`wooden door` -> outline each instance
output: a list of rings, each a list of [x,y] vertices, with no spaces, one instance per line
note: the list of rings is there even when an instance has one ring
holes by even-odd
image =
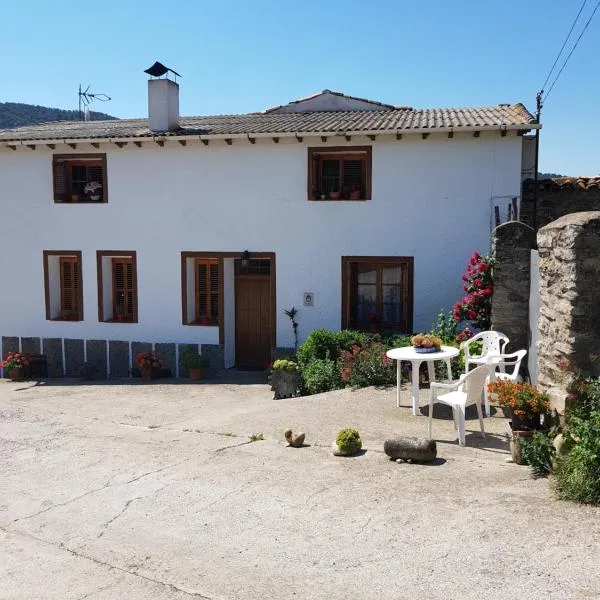
[[[272,319],[271,284],[270,277],[262,275],[237,275],[235,282],[235,325],[236,347],[236,366],[241,369],[265,369],[270,365],[272,336],[271,323]]]

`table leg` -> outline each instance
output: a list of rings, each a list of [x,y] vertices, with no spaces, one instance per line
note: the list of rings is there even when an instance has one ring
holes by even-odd
[[[396,361],[397,365],[397,408],[401,407],[400,406],[401,384],[401,362],[402,361],[398,360]]]
[[[421,361],[412,361],[412,399],[413,415],[418,417],[419,413],[419,377],[420,367]]]
[[[453,380],[452,376],[452,372],[451,363],[450,359],[446,359],[445,361],[447,369],[448,378],[451,382]]]
[[[429,381],[430,384],[435,381],[435,369],[434,362],[432,361],[427,361],[427,362]]]

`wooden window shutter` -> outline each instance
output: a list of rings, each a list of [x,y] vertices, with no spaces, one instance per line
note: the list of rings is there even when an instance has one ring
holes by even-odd
[[[54,199],[55,202],[67,202],[67,164],[62,160],[55,160],[53,164],[53,177]]]
[[[137,293],[133,260],[129,258],[113,258],[113,317],[118,320],[123,319],[130,321],[137,321]]]
[[[60,264],[61,305],[61,311],[70,312],[73,319],[81,320],[79,268],[78,259],[74,257],[60,257]]]
[[[212,259],[198,259],[196,262],[196,319],[199,324],[210,325],[218,324],[219,320],[219,265],[218,260]]]
[[[312,156],[312,179],[311,183],[313,195],[313,199],[317,199],[322,190],[321,171],[321,161],[318,155],[314,154]]]

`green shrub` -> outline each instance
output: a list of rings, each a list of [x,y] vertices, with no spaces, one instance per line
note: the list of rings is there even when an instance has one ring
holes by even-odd
[[[207,357],[197,353],[193,352],[185,352],[182,359],[184,370],[197,369],[201,369],[209,366],[209,361]]]
[[[309,335],[303,343],[299,346],[297,354],[298,363],[302,369],[312,361],[316,359],[329,359],[335,361],[340,358],[342,350],[348,350],[353,344],[367,340],[368,336],[364,333],[356,331],[347,330],[339,331],[330,331],[323,329],[316,329]]]
[[[393,361],[386,356],[384,347],[378,337],[352,346],[350,350],[343,351],[341,360],[341,378],[344,383],[356,388],[393,384],[396,380],[396,370]]]
[[[553,444],[553,440],[555,436],[555,430],[548,432],[535,432],[531,438],[522,437],[518,439],[522,458],[531,469],[533,473],[536,477],[547,477],[551,471],[552,465],[552,460],[555,454],[555,449]]]
[[[303,367],[302,372],[303,382],[302,389],[302,393],[316,394],[342,388],[344,385],[340,375],[340,369],[337,362],[326,358],[324,359],[314,359],[310,361]]]
[[[340,431],[336,439],[336,444],[341,451],[347,454],[356,454],[362,447],[362,443],[359,432],[355,429],[347,428]]]
[[[556,495],[560,499],[592,504],[600,504],[600,409],[590,410],[589,417],[581,416],[575,411],[571,413],[564,427],[563,434],[571,446],[568,454],[558,456],[551,480]]]

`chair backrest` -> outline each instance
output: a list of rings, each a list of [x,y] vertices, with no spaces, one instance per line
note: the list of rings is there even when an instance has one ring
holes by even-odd
[[[496,331],[486,331],[479,334],[482,341],[482,350],[481,355],[484,356],[492,354],[502,354],[503,349],[509,340],[504,334]]]
[[[493,365],[493,368],[490,372],[492,380],[494,378],[494,374],[499,367],[504,374],[506,367],[512,368],[511,374],[505,373],[511,380],[516,380],[519,374],[522,361],[527,354],[527,350],[523,349],[511,354],[503,354],[490,356],[487,361],[488,365]]]
[[[463,389],[466,390],[467,395],[466,404],[480,402],[485,383],[491,371],[495,366],[491,364],[488,364],[479,366],[468,373],[463,380]]]

